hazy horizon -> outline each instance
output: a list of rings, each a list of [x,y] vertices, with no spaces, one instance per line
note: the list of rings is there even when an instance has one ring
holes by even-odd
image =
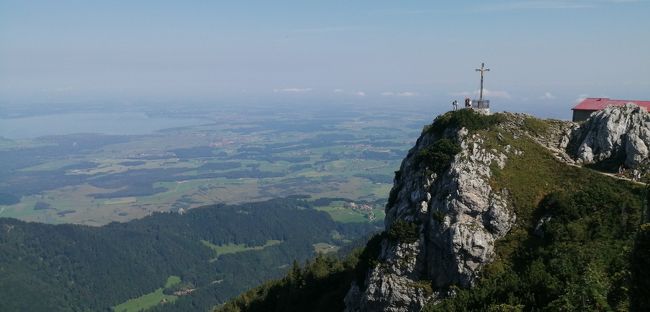
[[[649,99],[650,60],[646,55],[650,48],[650,21],[646,17],[650,10],[648,1],[594,0],[523,1],[467,1],[441,4],[424,1],[401,2],[377,1],[306,3],[297,1],[195,2],[142,1],[137,3],[122,1],[85,2],[68,0],[42,3],[0,0],[0,106],[47,106],[59,103],[112,105],[131,102],[166,103],[267,103],[284,102],[296,105],[394,105],[433,105],[439,110],[449,109],[451,100],[475,94],[478,87],[478,74],[473,70],[483,62],[492,70],[486,76],[487,97],[491,99],[495,110],[527,112],[545,117],[570,118],[569,109],[579,97],[592,96],[632,99]]]

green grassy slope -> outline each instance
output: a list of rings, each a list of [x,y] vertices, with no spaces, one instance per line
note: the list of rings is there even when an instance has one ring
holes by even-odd
[[[164,287],[159,288],[152,292],[129,300],[113,307],[113,311],[118,312],[136,312],[148,309],[164,302],[166,303],[175,301],[178,297],[174,295],[168,295],[164,293],[164,289],[170,288],[180,283],[181,281],[180,277],[176,276],[169,276]]]
[[[502,132],[500,145],[509,144],[525,153],[511,158],[504,169],[493,168],[492,188],[508,190],[518,219],[516,227],[503,239],[497,242],[495,248],[497,255],[495,261],[485,268],[477,285],[470,289],[456,289],[457,295],[436,305],[430,304],[424,311],[477,310],[558,310],[571,311],[604,310],[628,310],[630,306],[630,254],[641,219],[642,188],[629,182],[613,179],[588,169],[574,167],[559,162],[544,148],[525,137],[514,138]],[[496,132],[483,132],[489,138],[488,143],[497,144]]]

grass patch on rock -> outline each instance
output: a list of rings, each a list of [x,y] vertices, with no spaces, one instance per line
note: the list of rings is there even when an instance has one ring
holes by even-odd
[[[432,124],[424,127],[423,134],[435,133],[440,135],[447,129],[459,129],[463,127],[470,131],[488,129],[501,122],[505,121],[505,116],[499,114],[485,115],[470,109],[462,109],[455,111],[450,111],[437,117]]]

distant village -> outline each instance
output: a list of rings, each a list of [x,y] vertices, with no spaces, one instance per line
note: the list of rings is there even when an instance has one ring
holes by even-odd
[[[375,221],[376,217],[373,211],[373,206],[368,204],[358,204],[354,202],[345,202],[343,206],[347,209],[351,209],[353,210],[367,215],[369,221]]]

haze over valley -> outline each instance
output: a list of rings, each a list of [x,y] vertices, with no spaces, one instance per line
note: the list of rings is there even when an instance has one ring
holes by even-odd
[[[220,108],[184,108],[181,113],[153,108],[145,112],[107,112],[73,113],[64,111],[46,115],[26,115],[4,119],[12,122],[2,125],[7,129],[34,126],[36,137],[4,138],[0,152],[6,161],[2,169],[2,202],[0,216],[51,223],[75,223],[96,225],[142,217],[156,211],[177,212],[208,204],[248,202],[301,194],[313,198],[339,198],[335,205],[321,207],[343,221],[381,220],[386,196],[392,183],[392,175],[415,135],[429,116],[420,114],[419,107],[404,110],[399,113],[371,113],[363,107],[320,108],[308,106],[298,112],[289,106],[278,105],[271,108],[240,107]],[[343,204],[364,204],[370,207],[369,211],[344,211]],[[88,115],[103,119],[99,124]],[[49,119],[57,119],[56,123],[44,122]]]

